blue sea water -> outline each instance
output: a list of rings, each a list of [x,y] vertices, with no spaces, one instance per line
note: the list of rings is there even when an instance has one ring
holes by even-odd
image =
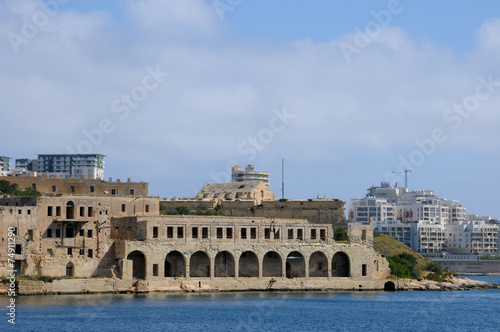
[[[164,293],[137,295],[89,295],[29,296],[17,297],[16,326],[7,323],[6,297],[0,298],[0,330],[35,331],[224,331],[435,331],[500,331],[500,289],[448,292],[265,292],[198,294],[189,293],[175,295]],[[500,283],[500,277],[473,277],[481,280]]]

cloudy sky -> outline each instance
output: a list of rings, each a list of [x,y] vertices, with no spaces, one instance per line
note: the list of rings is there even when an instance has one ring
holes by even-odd
[[[480,6],[473,1],[354,1],[176,0],[110,1],[68,0],[0,0],[0,95],[2,136],[0,154],[14,158],[35,157],[39,153],[100,153],[107,156],[104,176],[150,182],[150,194],[165,197],[192,197],[207,182],[228,181],[231,164],[255,164],[257,169],[271,172],[271,189],[281,198],[281,159],[285,159],[286,198],[313,198],[319,195],[346,200],[364,197],[367,187],[385,181],[404,185],[404,178],[390,171],[410,169],[409,189],[433,189],[438,196],[459,200],[470,213],[500,217],[498,205],[500,118],[500,11],[496,1],[482,1]]]

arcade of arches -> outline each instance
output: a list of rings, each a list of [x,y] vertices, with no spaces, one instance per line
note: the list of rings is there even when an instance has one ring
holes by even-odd
[[[261,277],[275,277],[298,278],[310,277],[315,278],[340,277],[351,277],[350,257],[344,252],[338,251],[330,258],[323,252],[317,251],[307,256],[298,251],[293,251],[283,255],[275,251],[268,251],[261,257],[251,251],[234,253],[227,251],[220,251],[212,259],[205,251],[197,251],[187,257],[179,251],[170,251],[165,255],[163,267],[153,264],[153,276],[158,277],[172,278],[185,277],[203,278],[214,277],[218,278],[231,277],[256,278]],[[127,255],[127,260],[132,261],[132,278],[137,279],[144,279],[148,276],[147,267],[147,257],[139,250],[134,250]]]

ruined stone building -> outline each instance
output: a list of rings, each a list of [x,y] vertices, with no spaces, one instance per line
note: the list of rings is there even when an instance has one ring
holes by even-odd
[[[23,176],[6,176],[0,177],[0,180],[5,180],[17,184],[22,189],[30,188],[48,194],[76,194],[100,196],[104,195],[121,196],[148,196],[148,183],[144,182],[131,182],[130,177],[126,182],[122,182],[118,179],[114,182],[111,177],[108,181],[100,179],[86,179],[82,177],[76,178],[71,176],[67,178],[65,177],[58,177],[53,175],[47,176]]]
[[[345,201],[334,199],[282,200],[276,200],[271,190],[262,182],[235,182],[231,183],[207,183],[194,199],[161,200],[161,210],[176,212],[176,207],[183,206],[193,213],[204,211],[216,211],[227,216],[272,218],[295,219],[305,219],[312,223],[330,224],[335,227],[341,227],[347,229],[347,223],[344,212]]]
[[[349,242],[335,242],[332,223],[314,223],[304,219],[245,216],[171,216],[159,215],[159,198],[145,196],[46,194],[38,197],[8,197],[0,198],[0,271],[1,276],[9,275],[11,259],[18,274],[58,277],[111,277],[113,291],[143,290],[148,291],[192,290],[307,289],[382,289],[389,270],[387,261],[373,250],[373,230],[371,225],[353,225],[348,228]],[[9,236],[15,233],[15,241],[10,244]],[[300,208],[302,200],[290,203]],[[275,201],[261,201],[262,206],[268,202],[287,203]],[[83,281],[79,284],[84,290],[87,284]],[[13,248],[14,253],[10,256],[8,248]],[[268,188],[264,185],[256,188]]]

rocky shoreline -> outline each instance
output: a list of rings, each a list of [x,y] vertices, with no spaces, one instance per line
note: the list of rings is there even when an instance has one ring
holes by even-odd
[[[474,280],[467,278],[450,277],[444,282],[438,282],[427,280],[417,281],[419,280],[405,280],[404,287],[402,288],[398,288],[398,290],[415,291],[459,291],[468,290],[491,289],[500,289],[500,285],[498,284]]]

